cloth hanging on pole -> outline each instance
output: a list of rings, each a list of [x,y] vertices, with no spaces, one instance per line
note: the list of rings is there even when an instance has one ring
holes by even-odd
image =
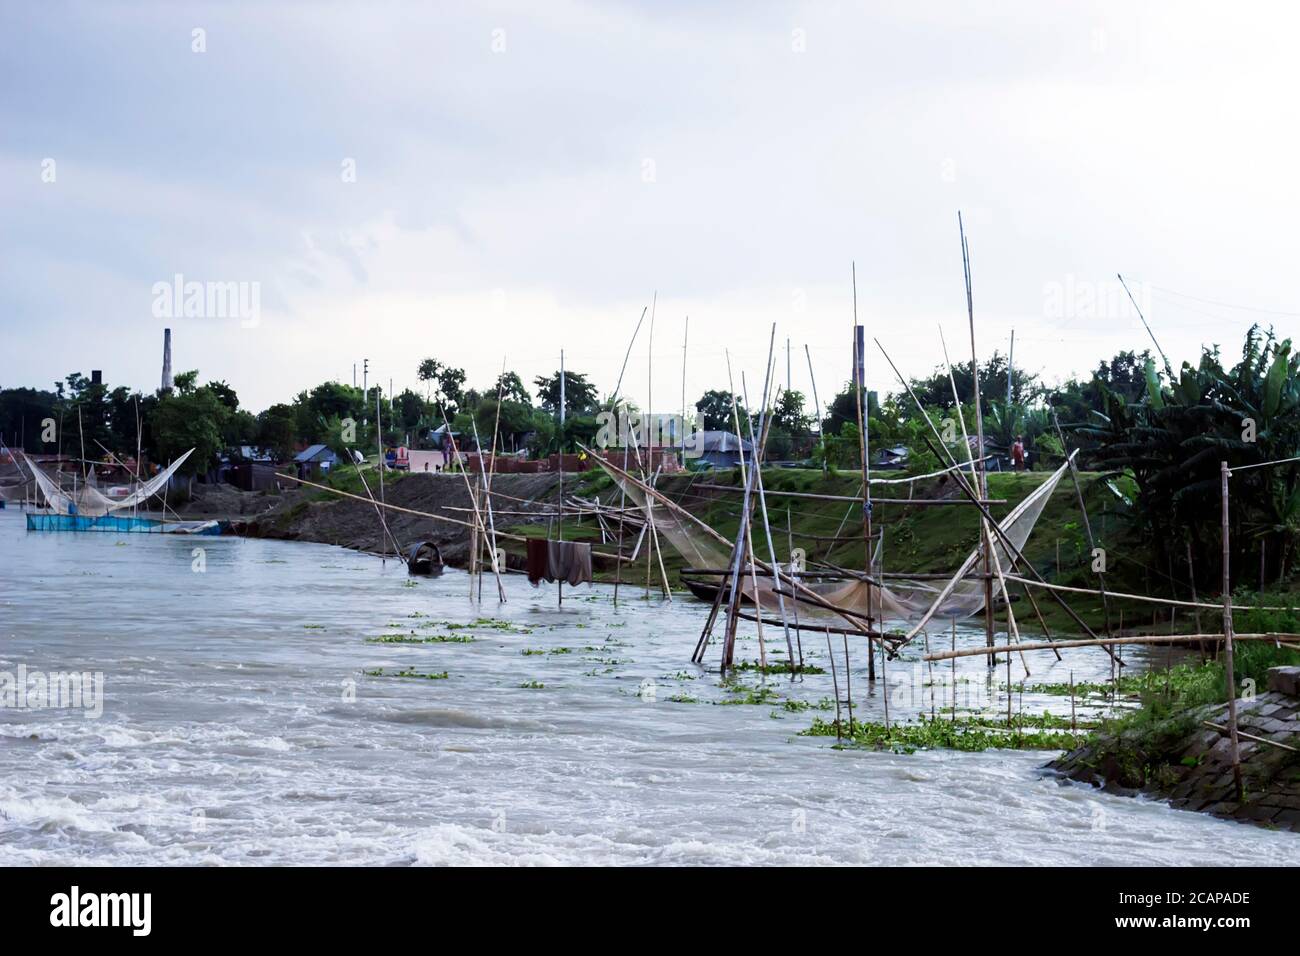
[[[590,583],[593,579],[591,548],[589,543],[562,541],[550,541],[543,539],[530,539],[527,543],[527,571],[530,584],[536,587],[545,582],[562,581],[572,586],[584,583]]]

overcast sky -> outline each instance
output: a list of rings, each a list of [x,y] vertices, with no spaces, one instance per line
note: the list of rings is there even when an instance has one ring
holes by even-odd
[[[726,385],[725,349],[757,391],[772,322],[782,350],[792,340],[794,386],[808,392],[807,343],[823,401],[850,375],[851,262],[856,261],[859,318],[910,375],[939,363],[939,324],[955,357],[969,358],[956,211],[964,211],[973,261],[978,346],[983,357],[1015,340],[1015,363],[1053,379],[1090,371],[1100,359],[1150,342],[1113,276],[1123,271],[1175,365],[1215,341],[1233,353],[1253,320],[1292,334],[1300,311],[1295,275],[1300,221],[1297,8],[1292,4],[1100,3],[715,3],[482,3],[476,4],[7,2],[0,8],[0,385],[48,386],[69,372],[102,368],[109,384],[157,389],[163,326],[173,328],[176,368],[228,381],[254,411],[328,378],[351,382],[353,365],[369,357],[372,383],[416,385],[415,364],[426,355],[466,368],[471,385],[487,386],[505,363],[528,379],[566,363],[612,390],[636,319],[657,290],[652,404],[669,412],[680,405],[684,321],[690,315],[687,393]],[[232,316],[158,317],[155,283],[258,283],[260,310],[255,322]],[[647,328],[641,333],[623,389],[641,401],[647,392]],[[873,348],[867,370],[873,387],[891,389],[889,368]]]

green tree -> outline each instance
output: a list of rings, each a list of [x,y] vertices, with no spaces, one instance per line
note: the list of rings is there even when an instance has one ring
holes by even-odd
[[[272,405],[257,416],[257,444],[268,451],[278,460],[287,460],[294,455],[296,432],[296,420],[293,406],[280,403]]]
[[[564,374],[564,395],[566,418],[579,415],[593,414],[599,403],[596,388],[583,373],[566,370]],[[560,373],[558,370],[549,376],[539,376],[533,380],[538,389],[536,393],[543,409],[553,414],[557,413],[560,400]]]
[[[695,404],[695,408],[701,415],[705,430],[718,430],[730,432],[735,431],[732,403],[732,392],[720,390],[707,390]],[[747,413],[742,403],[737,402],[738,410],[742,424]]]
[[[174,392],[164,395],[153,412],[150,422],[156,454],[161,463],[173,461],[191,448],[196,449],[180,470],[182,474],[193,475],[205,472],[216,464],[217,458],[223,447],[222,428],[230,412],[222,403],[216,393],[207,388],[189,389],[183,392],[178,387]]]
[[[497,378],[490,390],[481,397],[483,401],[489,400],[494,401],[499,393],[503,402],[510,401],[531,408],[531,397],[518,374],[514,372],[505,372]]]

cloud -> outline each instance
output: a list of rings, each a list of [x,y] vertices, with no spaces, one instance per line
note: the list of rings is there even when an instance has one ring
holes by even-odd
[[[909,374],[924,374],[938,362],[937,324],[958,340],[965,318],[955,211],[963,208],[971,239],[981,351],[1005,347],[1015,327],[1017,363],[1055,377],[1086,371],[1118,349],[1145,347],[1142,325],[1124,308],[1065,322],[1049,314],[1050,291],[1069,280],[1101,287],[1117,273],[1204,299],[1295,312],[1288,267],[1300,190],[1291,168],[1299,136],[1291,94],[1300,72],[1286,48],[1288,11],[1089,3],[1062,9],[1024,1],[989,10],[966,4],[619,4],[445,6],[322,4],[9,5],[0,34],[0,121],[8,133],[0,147],[0,320],[11,347],[0,352],[0,383],[43,383],[76,368],[104,367],[108,380],[150,388],[156,379],[161,323],[147,311],[151,284],[173,277],[262,283],[263,318],[256,330],[223,321],[175,322],[177,364],[229,382],[257,408],[370,360],[379,381],[413,385],[416,362],[427,353],[468,368],[472,384],[494,380],[503,356],[528,380],[557,366],[559,349],[606,390],[612,388],[636,317],[658,289],[655,394],[680,396],[680,327],[691,315],[688,392],[723,384],[727,351],[752,379],[761,377],[770,322],[797,352],[811,345],[823,398],[847,375],[852,305],[850,262],[857,262],[859,316]],[[1148,318],[1176,362],[1211,340],[1233,346],[1256,313],[1155,293]],[[647,389],[643,339],[627,378],[630,392]],[[873,353],[868,373],[887,389],[887,367]],[[57,160],[57,182],[42,183],[40,161]],[[206,29],[206,53],[191,52],[193,29]],[[810,390],[796,353],[794,387]]]

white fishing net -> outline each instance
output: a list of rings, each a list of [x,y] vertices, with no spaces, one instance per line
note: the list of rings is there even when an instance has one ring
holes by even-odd
[[[101,493],[93,479],[71,491],[64,489],[59,481],[49,475],[27,456],[23,456],[26,465],[30,469],[43,496],[52,510],[60,514],[71,514],[91,516],[102,516],[145,502],[159,492],[195,450],[190,449],[168,467],[150,480],[139,483],[135,489],[121,498],[111,498]]]
[[[842,610],[912,625],[929,615],[946,620],[970,617],[984,608],[985,587],[982,579],[966,580],[980,558],[980,549],[977,543],[949,582],[936,585],[932,582],[900,579],[883,588],[864,580],[819,582],[814,578],[796,578],[816,599],[792,588],[787,580],[780,585],[787,599],[799,592],[799,615],[812,617],[835,614],[817,603],[817,599]],[[673,547],[693,569],[716,571],[731,568],[730,545],[675,503],[645,494],[644,486],[597,457],[598,462],[628,496],[645,514],[657,533]],[[1002,533],[991,532],[995,554],[1005,572],[1015,564],[1014,552],[1023,549],[1048,500],[1069,466],[1068,462],[1052,474],[997,524]],[[773,577],[753,575],[747,561],[741,572],[740,592],[755,604],[771,608],[779,605]],[[762,532],[754,530],[760,563],[763,552],[756,538]]]

